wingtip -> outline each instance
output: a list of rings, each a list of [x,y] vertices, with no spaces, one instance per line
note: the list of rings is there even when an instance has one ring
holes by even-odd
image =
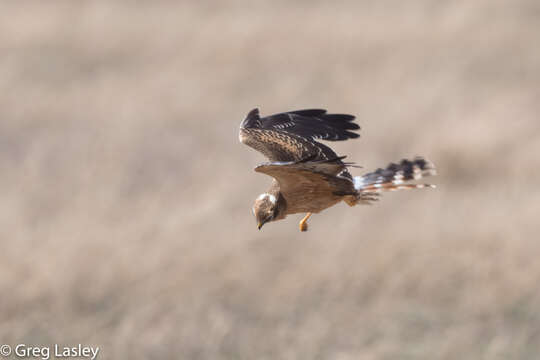
[[[257,172],[261,172],[260,170],[265,166],[269,164],[267,163],[262,163],[264,164],[260,164],[253,168],[254,171]]]
[[[257,108],[254,108],[250,111],[248,113],[244,121],[247,122],[260,119],[259,110],[259,108],[255,107]]]
[[[248,113],[246,117],[247,118],[254,116],[259,116],[259,109],[260,108],[256,107],[254,108],[250,111]]]
[[[255,108],[248,112],[248,113],[244,119],[241,123],[240,128],[244,128],[244,129],[252,127],[258,126],[260,121],[259,110],[258,108]]]

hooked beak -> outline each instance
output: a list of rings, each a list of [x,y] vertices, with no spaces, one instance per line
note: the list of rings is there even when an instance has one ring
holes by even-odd
[[[273,218],[269,218],[271,219],[266,219],[259,221],[257,226],[259,231],[260,229],[261,231],[261,229],[265,223],[266,223],[273,220]]]

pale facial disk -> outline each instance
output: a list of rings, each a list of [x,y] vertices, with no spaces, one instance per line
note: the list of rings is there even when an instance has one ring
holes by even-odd
[[[266,198],[268,198],[269,201],[274,204],[278,201],[277,200],[275,196],[271,194],[266,193],[262,193],[257,199],[258,200],[262,200]]]

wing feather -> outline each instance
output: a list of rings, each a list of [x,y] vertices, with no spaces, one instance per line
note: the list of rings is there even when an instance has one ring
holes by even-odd
[[[326,160],[338,157],[336,153],[329,147],[314,140],[319,139],[334,141],[358,137],[359,135],[353,131],[358,130],[359,126],[353,122],[355,116],[343,114],[329,114],[323,109],[313,109],[299,110],[276,114],[261,118],[258,109],[252,109],[242,122],[240,128],[240,141],[245,144],[261,152],[271,161],[297,161],[314,155],[316,160]]]
[[[283,131],[292,134],[311,139],[319,139],[333,141],[338,141],[360,137],[355,131],[361,128],[354,122],[355,116],[346,114],[328,114],[326,110],[322,109],[314,109],[298,110],[275,114],[260,118],[258,109],[253,109],[242,123],[241,128],[254,128]]]
[[[355,193],[353,183],[349,178],[338,175],[347,167],[340,160],[344,157],[323,161],[309,161],[309,159],[295,162],[275,162],[262,164],[256,167],[254,171],[266,174],[272,177],[279,183],[280,190],[286,199],[290,194],[307,193],[317,196],[324,197],[330,195],[344,194],[344,192],[351,193]]]

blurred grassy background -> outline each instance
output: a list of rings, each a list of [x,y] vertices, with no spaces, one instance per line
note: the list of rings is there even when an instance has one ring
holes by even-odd
[[[0,342],[11,344],[94,344],[102,347],[99,359],[533,359],[540,354],[540,272],[538,228],[540,168],[540,4],[536,0],[378,1],[169,2],[165,1],[20,1],[0,2],[0,289]],[[298,215],[257,230],[250,210],[254,198],[268,187],[270,179],[251,171],[263,156],[237,142],[238,125],[247,112],[257,105],[263,114],[315,106],[357,115],[363,132],[360,140],[332,144],[336,150],[370,170],[401,158],[424,154],[438,165],[437,190],[387,194],[376,206],[351,208],[341,204],[311,218],[309,233],[297,232]]]

